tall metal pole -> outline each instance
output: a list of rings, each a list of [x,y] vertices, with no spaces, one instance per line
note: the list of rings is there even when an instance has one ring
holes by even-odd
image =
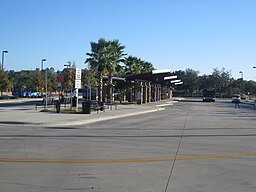
[[[45,69],[45,77],[46,91],[46,110],[47,108],[47,99],[48,101],[47,90],[48,86],[46,85],[48,84],[47,81],[47,69]]]
[[[241,72],[241,78],[243,81],[243,71],[239,71],[240,74]]]
[[[46,91],[45,104],[46,102],[45,108],[47,108],[47,98],[48,100],[47,95],[47,72],[45,69],[45,85]],[[47,61],[45,60],[47,59],[42,59],[41,62],[41,77],[43,78],[42,72],[43,68],[43,62]],[[42,95],[42,89],[41,91],[41,97]]]
[[[2,51],[2,70],[4,70],[4,54],[9,52],[7,50],[3,50],[5,51]]]
[[[47,60],[46,59],[42,59],[41,62],[41,72],[43,69],[43,62]]]
[[[243,87],[244,82],[243,84],[243,77],[244,79],[243,75],[243,71],[239,71],[240,74],[241,72],[241,81],[242,79],[241,86],[242,91],[243,93],[244,85]]]

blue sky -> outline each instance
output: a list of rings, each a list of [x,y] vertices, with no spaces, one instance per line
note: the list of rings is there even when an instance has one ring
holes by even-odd
[[[5,70],[12,70],[31,69],[40,68],[41,58],[46,58],[45,66],[62,70],[69,60],[76,62],[77,67],[85,68],[86,53],[90,51],[90,41],[96,41],[102,37],[108,39],[118,39],[125,47],[126,54],[139,57],[150,62],[158,69],[169,68],[174,71],[190,68],[200,71],[200,74],[210,74],[216,68],[230,70],[234,78],[242,77],[239,71],[243,71],[245,80],[256,80],[256,69],[251,68],[256,65],[256,0],[250,0],[92,0],[1,0],[1,9],[0,16],[1,20],[0,41],[0,50],[9,50],[8,54],[5,54]]]

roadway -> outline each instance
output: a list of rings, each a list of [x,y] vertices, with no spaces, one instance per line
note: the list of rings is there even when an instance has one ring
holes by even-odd
[[[40,124],[29,125],[25,124],[0,123],[0,184],[1,192],[51,192],[62,191],[131,192],[224,192],[236,191],[251,192],[256,191],[255,177],[256,143],[256,114],[253,106],[241,104],[241,109],[235,109],[233,104],[226,100],[218,100],[214,103],[204,103],[196,99],[181,101],[172,105],[166,105],[163,109],[150,113],[136,115],[91,123],[60,126],[44,126]]]

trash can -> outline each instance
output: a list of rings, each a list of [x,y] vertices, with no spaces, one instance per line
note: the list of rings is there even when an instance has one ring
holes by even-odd
[[[91,102],[89,99],[88,101],[84,101],[82,104],[82,112],[85,114],[90,114],[91,112]]]
[[[104,111],[104,102],[101,102],[100,109],[100,111]]]
[[[61,105],[60,101],[57,101],[56,106],[56,112],[59,113],[60,113],[60,105]]]
[[[77,105],[77,97],[73,97],[72,100],[72,107],[76,107]]]

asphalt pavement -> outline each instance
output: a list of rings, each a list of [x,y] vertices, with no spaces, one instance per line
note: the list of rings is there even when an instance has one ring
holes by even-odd
[[[25,99],[14,100],[10,100],[0,101],[0,110],[1,114],[0,123],[3,124],[14,124],[21,125],[21,124],[34,126],[37,125],[48,127],[46,126],[66,126],[86,124],[91,123],[108,120],[126,117],[132,116],[164,110],[166,106],[172,105],[182,98],[176,98],[154,102],[146,104],[139,105],[135,104],[118,104],[116,110],[114,106],[112,109],[106,107],[105,111],[92,111],[91,114],[87,114],[64,112],[56,113],[53,105],[47,107],[53,111],[51,112],[42,112],[43,107],[39,106],[36,111],[36,103],[42,99]],[[69,105],[62,105],[61,108],[69,109]]]
[[[255,170],[256,148],[255,110],[252,106],[242,103],[240,108],[235,108],[229,100],[218,100],[214,103],[203,102],[199,99],[186,99],[174,104],[170,101],[164,101],[143,105],[128,105],[118,106],[117,110],[88,114],[45,113],[34,110],[35,101],[23,101],[19,103],[1,103],[0,108],[0,192],[54,192],[58,191],[65,192],[73,191],[108,192],[116,191],[121,192],[224,192],[236,191],[252,192],[256,190],[255,180],[256,174]],[[98,120],[105,118],[113,118],[106,121],[92,122],[93,118]],[[123,115],[133,115],[128,118],[121,118]]]

